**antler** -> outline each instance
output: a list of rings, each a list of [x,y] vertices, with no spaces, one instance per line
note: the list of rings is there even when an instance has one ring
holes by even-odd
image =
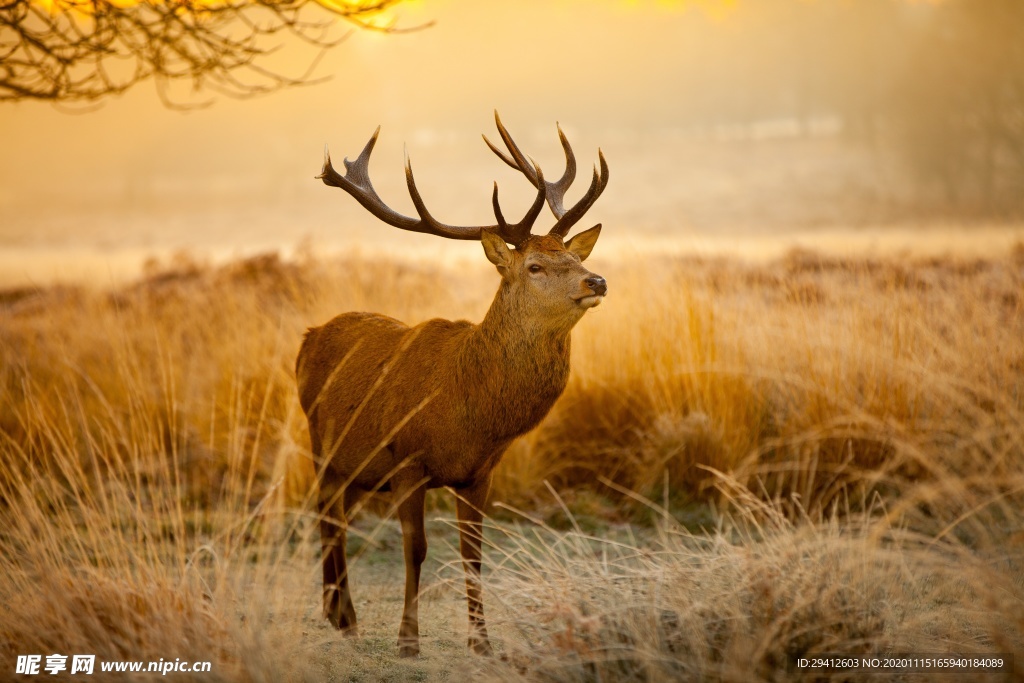
[[[509,243],[518,246],[530,236],[530,231],[544,204],[548,185],[544,180],[540,167],[530,160],[529,166],[523,158],[523,163],[532,175],[527,176],[538,189],[537,197],[522,220],[514,224],[506,223],[499,206],[497,182],[494,186],[492,202],[497,224],[486,226],[459,226],[449,225],[436,220],[429,213],[415,184],[410,160],[407,155],[405,170],[408,188],[419,218],[415,219],[396,212],[385,204],[373,187],[368,174],[369,159],[380,131],[378,127],[355,161],[344,160],[345,174],[341,175],[332,166],[329,153],[325,146],[325,156],[321,175],[315,176],[327,185],[344,189],[372,214],[389,225],[405,230],[431,234],[451,239],[478,240],[483,230],[493,231]]]
[[[599,148],[600,176],[596,165],[590,187],[581,199],[567,211],[563,205],[565,191],[570,187],[575,178],[576,168],[575,156],[567,139],[560,126],[556,124],[558,135],[566,157],[566,168],[561,178],[554,182],[547,182],[534,171],[532,160],[528,161],[501,122],[497,111],[495,111],[495,121],[501,137],[511,156],[507,155],[493,144],[487,137],[483,136],[484,141],[493,152],[508,165],[524,174],[536,188],[545,188],[548,206],[558,220],[549,232],[564,238],[575,223],[585,214],[605,189],[609,176],[608,167],[602,152]]]
[[[545,180],[539,165],[521,152],[495,111],[495,119],[499,133],[510,154],[506,154],[484,137],[484,141],[493,152],[507,164],[522,173],[538,191],[538,195],[522,220],[513,224],[507,223],[499,206],[497,182],[494,186],[492,202],[497,224],[486,226],[453,226],[438,221],[431,216],[417,189],[408,155],[405,168],[408,189],[419,217],[412,218],[396,212],[385,204],[373,187],[368,174],[369,159],[380,131],[379,126],[354,162],[344,158],[345,174],[341,175],[333,167],[326,146],[322,173],[315,178],[322,179],[325,184],[345,190],[372,214],[386,223],[400,229],[430,234],[453,239],[478,240],[483,230],[493,231],[509,243],[518,246],[527,239],[545,201],[558,220],[549,232],[564,238],[572,227],[594,203],[606,187],[609,176],[607,163],[599,148],[600,174],[595,166],[590,187],[581,199],[567,211],[563,205],[565,192],[575,180],[576,162],[572,149],[560,126],[556,127],[566,158],[566,167],[560,179],[552,183]]]

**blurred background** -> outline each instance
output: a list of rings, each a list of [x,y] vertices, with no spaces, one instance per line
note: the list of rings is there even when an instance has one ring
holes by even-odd
[[[383,127],[370,170],[384,200],[399,211],[412,212],[402,171],[405,144],[428,206],[443,221],[458,223],[490,223],[490,183],[498,180],[508,216],[524,211],[533,194],[528,184],[487,151],[479,134],[496,139],[492,113],[496,108],[519,143],[553,177],[564,167],[554,125],[560,121],[574,147],[582,171],[570,199],[582,192],[599,146],[609,159],[612,181],[588,219],[606,224],[605,248],[738,252],[757,259],[797,244],[821,248],[999,249],[1024,235],[1024,4],[1018,0],[405,0],[374,21],[420,30],[392,34],[356,29],[317,63],[311,77],[328,80],[240,100],[177,86],[170,98],[186,109],[168,108],[150,82],[86,105],[26,100],[0,103],[3,152],[0,168],[0,285],[80,278],[115,279],[135,273],[146,258],[185,250],[219,259],[270,249],[401,254],[479,261],[479,247],[400,231],[380,225],[343,192],[316,181],[325,142],[336,160],[357,154],[378,124]],[[298,75],[319,57],[315,48],[283,37],[269,67]],[[338,38],[352,27],[334,26]]]

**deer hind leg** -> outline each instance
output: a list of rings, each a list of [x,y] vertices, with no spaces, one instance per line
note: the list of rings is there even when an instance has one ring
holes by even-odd
[[[419,655],[418,603],[421,566],[426,556],[427,548],[424,520],[424,513],[426,486],[419,468],[409,467],[394,476],[392,480],[392,488],[395,498],[399,502],[398,513],[403,535],[403,545],[406,575],[404,610],[399,633],[399,653],[401,657],[410,657]]]
[[[488,656],[493,653],[488,639],[484,615],[482,597],[481,565],[483,533],[482,512],[489,490],[490,476],[459,493],[457,500],[457,514],[459,522],[460,546],[466,579],[469,626],[468,646],[475,653]]]
[[[357,495],[350,488],[343,491],[321,484],[320,507],[320,525],[323,559],[323,597],[325,617],[337,628],[341,630],[347,635],[354,636],[358,634],[356,615],[350,590],[346,554],[347,508],[350,508]]]

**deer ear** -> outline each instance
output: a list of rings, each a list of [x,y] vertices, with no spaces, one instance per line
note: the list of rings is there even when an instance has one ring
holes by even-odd
[[[598,224],[592,228],[577,234],[568,241],[565,246],[567,250],[577,255],[581,261],[585,260],[591,253],[601,232],[602,225]]]
[[[506,268],[511,265],[512,259],[511,251],[506,244],[505,240],[490,230],[485,229],[481,231],[481,240],[486,256],[490,262],[500,269]]]

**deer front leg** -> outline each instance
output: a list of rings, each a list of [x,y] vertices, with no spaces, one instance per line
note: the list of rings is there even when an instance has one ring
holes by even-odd
[[[323,597],[325,617],[337,628],[341,630],[347,635],[354,636],[358,634],[356,616],[349,586],[346,555],[347,510],[356,496],[354,491],[347,489],[343,492],[334,487],[321,484],[321,491],[319,503],[320,513],[320,525],[323,560]]]
[[[406,574],[405,597],[403,615],[399,633],[399,653],[401,657],[411,657],[419,655],[418,602],[421,566],[426,556],[427,548],[424,520],[424,512],[426,488],[421,472],[414,468],[407,468],[392,478],[392,489],[396,498],[399,502],[398,513],[403,535],[403,546]]]
[[[469,634],[468,645],[475,653],[488,656],[493,653],[488,639],[483,609],[482,596],[481,566],[483,531],[482,521],[484,505],[488,495],[490,484],[490,475],[460,493],[457,499],[457,514],[459,522],[460,546],[466,578],[469,625]]]

